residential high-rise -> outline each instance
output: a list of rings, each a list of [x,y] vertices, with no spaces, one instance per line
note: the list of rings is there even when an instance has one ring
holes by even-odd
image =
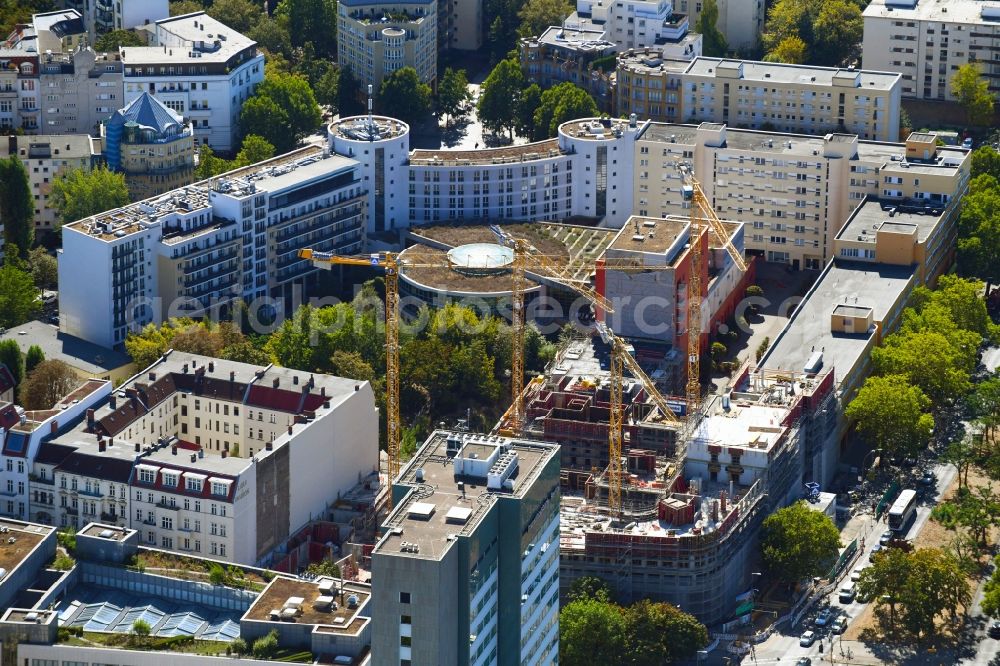
[[[193,177],[194,161],[193,133],[189,124],[185,123],[180,115],[172,111],[151,95],[144,93],[117,111],[101,126],[104,154],[109,168],[124,173],[130,196],[135,201],[154,196],[190,183]]]
[[[475,435],[435,430],[402,472],[392,489],[396,505],[383,526],[385,532],[372,551],[373,601],[372,656],[376,666],[420,664],[482,665],[549,664],[558,660],[559,528],[559,446],[534,441]]]
[[[339,65],[348,69],[364,85],[372,85],[377,93],[383,78],[404,67],[414,67],[421,81],[434,86],[437,74],[438,32],[438,0],[343,0],[337,4],[337,40]]]
[[[861,60],[866,69],[899,72],[902,77],[902,97],[955,101],[952,79],[958,67],[971,62],[976,63],[994,95],[1000,88],[1000,59],[995,48],[996,41],[1000,34],[1000,7],[993,3],[976,0],[873,0],[864,10],[864,28]]]
[[[99,54],[89,47],[81,47],[70,53],[46,53],[40,56],[39,86],[41,110],[41,131],[52,134],[83,134],[98,135],[101,122],[106,119],[122,104],[124,96],[123,65],[117,53]]]
[[[105,33],[123,29],[128,30],[146,25],[169,16],[169,0],[62,0],[62,5],[67,9],[75,9],[82,15],[91,39],[92,43]]]
[[[264,57],[255,42],[202,12],[158,20],[150,30],[150,46],[124,47],[119,51],[124,64],[125,102],[130,102],[145,92],[152,94],[192,125],[197,143],[210,145],[214,150],[227,153],[236,151],[240,142],[239,117],[243,102],[253,95],[255,88],[264,79]]]

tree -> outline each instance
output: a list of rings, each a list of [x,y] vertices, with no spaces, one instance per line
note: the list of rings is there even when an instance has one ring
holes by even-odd
[[[595,576],[583,576],[572,581],[567,597],[570,602],[587,599],[595,599],[601,601],[610,601],[612,597],[612,590],[609,584],[602,578]]]
[[[206,11],[211,16],[233,30],[245,35],[249,33],[264,16],[260,2],[255,3],[250,0],[214,0]]]
[[[522,91],[520,99],[517,106],[517,115],[515,131],[521,136],[530,137],[535,134],[534,115],[541,103],[542,91],[540,87],[537,83],[532,83]]]
[[[876,372],[885,375],[897,374],[905,376],[909,383],[921,389],[937,408],[965,394],[971,386],[969,379],[969,350],[956,349],[944,334],[933,330],[922,330],[910,333],[903,332],[887,337],[883,346],[872,349],[872,358]],[[974,364],[974,352],[971,358]]]
[[[27,170],[15,154],[8,158],[0,160],[0,220],[3,224],[5,243],[17,245],[23,258],[34,243],[34,203]]]
[[[965,528],[980,547],[985,548],[991,528],[1000,526],[1000,500],[994,492],[991,485],[971,487],[960,487],[953,498],[940,504],[933,509],[931,516],[949,530],[955,530],[959,527]]]
[[[292,52],[291,36],[284,21],[264,16],[247,34],[250,38],[257,42],[260,47],[273,57],[280,55],[288,57]]]
[[[437,104],[439,111],[449,116],[446,125],[450,124],[451,117],[459,117],[467,113],[467,105],[472,96],[468,89],[469,84],[465,70],[456,70],[449,67],[445,69],[441,80],[438,85]]]
[[[547,89],[542,93],[541,102],[534,116],[534,134],[533,139],[537,141],[557,135],[558,128],[562,123],[579,118],[593,117],[598,114],[598,108],[592,97],[583,89],[570,82],[565,82]]]
[[[981,278],[987,282],[987,286],[1000,282],[1000,263],[994,260],[1000,255],[1000,173],[994,174],[994,169],[1000,172],[1000,156],[992,148],[984,147],[973,153],[973,169],[981,169],[982,173],[974,177],[970,184],[967,195],[963,198],[959,215],[958,262],[959,270],[963,275]]]
[[[252,134],[259,135],[273,145],[278,153],[288,152],[306,136],[316,130],[322,122],[322,115],[311,88],[305,79],[297,75],[269,73],[258,87],[254,95],[244,103],[240,117],[240,126],[244,136]]]
[[[994,97],[985,78],[981,76],[979,69],[976,63],[969,62],[961,66],[952,78],[951,83],[956,99],[966,112],[969,124],[976,126],[988,126],[992,123],[994,108]]]
[[[524,76],[517,60],[507,59],[498,63],[483,82],[478,107],[478,117],[489,132],[499,134],[505,131],[509,132],[511,139],[518,124],[518,107],[524,82]]]
[[[146,637],[150,635],[151,629],[149,623],[142,619],[138,619],[133,622],[131,629],[132,634],[139,637]]]
[[[260,366],[266,365],[270,362],[270,358],[266,352],[248,340],[242,341],[230,344],[222,348],[219,357],[223,359]]]
[[[973,184],[978,176],[985,174],[990,175],[997,179],[1000,179],[1000,153],[990,145],[983,145],[972,152],[970,174]],[[972,188],[970,182],[970,192]]]
[[[994,569],[989,580],[985,583],[981,605],[982,612],[989,617],[1000,618],[1000,555],[994,561]]]
[[[776,511],[766,518],[762,526],[761,548],[764,563],[774,576],[790,583],[826,573],[837,557],[840,546],[840,534],[832,520],[825,514],[811,509],[802,500]]]
[[[170,16],[177,16],[195,12],[204,11],[204,4],[198,0],[172,0],[169,5]]]
[[[58,264],[56,258],[51,255],[45,248],[39,247],[35,247],[29,254],[28,264],[30,267],[32,278],[36,286],[40,289],[53,289],[57,288],[58,282]]]
[[[378,105],[382,112],[400,119],[412,126],[423,120],[430,111],[432,92],[430,86],[420,81],[417,71],[412,67],[407,66],[399,69],[383,79],[381,85],[378,96]]]
[[[340,89],[341,69],[331,65],[319,79],[314,86],[314,93],[318,103],[329,108],[332,113],[337,113],[339,109],[340,97]]]
[[[339,90],[338,109],[341,117],[346,117],[360,114],[365,111],[366,106],[362,99],[364,92],[361,83],[352,73],[349,69],[342,69],[340,74],[339,83]]]
[[[45,360],[45,355],[42,349],[37,345],[31,345],[25,357],[25,370],[29,375],[39,364]]]
[[[709,642],[708,629],[693,616],[668,603],[658,603],[642,599],[624,610],[626,622],[626,646],[625,658],[620,663],[630,664],[634,666],[656,666],[690,660]]]
[[[130,30],[119,29],[106,33],[98,38],[94,45],[94,50],[98,52],[117,52],[120,47],[141,46],[145,45],[144,40],[136,33]]]
[[[15,387],[23,381],[26,373],[24,356],[16,340],[8,339],[6,340],[0,340],[0,363],[6,366],[10,372],[13,378]]]
[[[9,328],[19,325],[29,320],[39,308],[38,291],[30,274],[11,265],[0,266],[0,327]]]
[[[371,365],[357,352],[338,350],[333,353],[331,359],[332,371],[335,375],[360,381],[374,381],[375,377],[375,372]]]
[[[719,15],[717,0],[704,0],[701,13],[695,25],[695,32],[703,34],[703,55],[710,57],[724,57],[728,51],[728,45],[724,36],[717,26]]]
[[[931,402],[921,389],[913,385],[902,375],[870,376],[844,411],[848,419],[857,423],[858,430],[865,434],[872,443],[891,454],[913,454],[928,443],[933,426],[933,418],[928,412]]]
[[[340,579],[341,573],[339,566],[332,561],[325,559],[319,562],[310,563],[306,569],[307,572],[315,576],[329,576]]]
[[[516,33],[523,38],[529,38],[539,36],[550,26],[560,25],[564,19],[574,11],[574,6],[567,0],[527,0],[517,14],[521,21]]]
[[[79,383],[79,378],[70,366],[59,360],[45,360],[38,364],[27,376],[20,388],[20,401],[27,410],[45,410],[50,409],[60,400],[70,393]]]
[[[101,167],[93,170],[75,169],[53,180],[50,202],[58,211],[61,222],[66,224],[113,209],[121,207],[129,203],[129,195],[123,174]]]
[[[272,158],[275,156],[275,146],[260,136],[251,134],[244,137],[241,148],[234,161],[231,165],[232,169],[259,163]]]
[[[287,24],[293,47],[300,47],[310,41],[317,49],[322,48],[325,54],[336,55],[336,30],[337,20],[335,0],[281,0],[275,12],[277,17],[287,20]]]
[[[278,651],[278,631],[272,630],[265,636],[254,641],[252,648],[252,653],[255,658],[260,659],[270,659]]]
[[[795,34],[784,39],[765,55],[765,60],[771,62],[775,62],[791,64],[805,64],[807,60],[807,44]]]
[[[843,65],[861,41],[863,32],[863,18],[861,9],[855,2],[847,0],[823,0],[813,22],[813,34],[815,38],[812,61],[818,64],[833,66]]]
[[[621,608],[614,604],[596,599],[583,599],[566,604],[560,611],[559,626],[560,635],[559,646],[559,662],[567,666],[619,663],[621,656],[625,653],[627,628],[625,616]]]
[[[208,144],[202,144],[199,148],[199,157],[198,164],[195,169],[194,176],[196,180],[204,180],[223,173],[229,170],[230,162],[222,158],[216,156],[213,149]]]

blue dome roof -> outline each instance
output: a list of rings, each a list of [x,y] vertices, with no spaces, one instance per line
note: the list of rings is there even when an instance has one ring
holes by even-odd
[[[115,112],[107,122],[107,126],[124,125],[132,121],[144,129],[151,129],[160,135],[175,132],[183,127],[183,121],[182,117],[167,107],[161,102],[147,92],[143,92],[142,94],[123,108]]]

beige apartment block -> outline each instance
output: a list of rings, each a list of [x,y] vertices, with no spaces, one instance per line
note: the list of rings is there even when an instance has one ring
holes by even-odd
[[[746,223],[746,253],[789,264],[793,269],[821,269],[834,254],[834,241],[856,208],[867,199],[930,216],[950,216],[968,183],[969,165],[968,150],[941,147],[926,153],[927,139],[916,134],[908,144],[862,141],[854,134],[828,134],[824,136],[790,135],[730,128],[720,122],[697,125],[650,124],[640,136],[635,154],[635,181],[633,208],[635,214],[656,217],[689,214],[682,197],[680,165],[690,165],[720,217]]]
[[[873,0],[864,11],[863,62],[864,68],[899,72],[902,76],[902,93],[903,97],[954,101],[951,78],[960,66],[975,61],[989,81],[991,91],[1000,90],[1000,21],[1000,5],[976,0]]]
[[[41,131],[51,134],[98,134],[100,124],[122,105],[124,97],[123,64],[118,53],[97,53],[89,47],[81,47],[71,53],[46,53],[40,56],[39,84],[41,111]]]
[[[438,22],[437,11],[437,0],[414,0],[399,2],[386,2],[363,0],[345,0],[338,3],[337,39],[340,66],[347,67],[362,84],[371,84],[377,93],[383,78],[404,67],[413,67],[422,81],[434,85],[436,78],[438,44],[437,39]]]
[[[682,76],[691,61],[680,58],[663,58],[658,48],[629,49],[618,55],[616,69],[616,110],[625,116],[635,112],[637,118],[669,123],[684,122],[682,102]]]
[[[755,49],[759,42],[763,29],[766,13],[765,0],[717,0],[719,16],[716,26],[723,34],[731,51],[738,52]],[[704,0],[676,0],[674,8],[676,12],[687,15],[692,27],[696,26],[702,12]]]

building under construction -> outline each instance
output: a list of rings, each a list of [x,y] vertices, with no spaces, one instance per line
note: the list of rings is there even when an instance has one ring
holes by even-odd
[[[750,587],[759,529],[764,517],[801,494],[803,438],[816,406],[823,404],[833,385],[830,376],[752,373],[746,367],[733,383],[736,389],[712,398],[696,421],[689,420],[678,433],[673,457],[630,449],[622,486],[622,518],[616,521],[607,511],[608,474],[596,473],[587,478],[582,495],[563,498],[560,552],[562,591],[566,591],[577,577],[592,575],[606,579],[624,602],[645,597],[674,603],[709,625],[731,618],[740,602],[736,599]],[[683,463],[672,464],[674,456]]]

